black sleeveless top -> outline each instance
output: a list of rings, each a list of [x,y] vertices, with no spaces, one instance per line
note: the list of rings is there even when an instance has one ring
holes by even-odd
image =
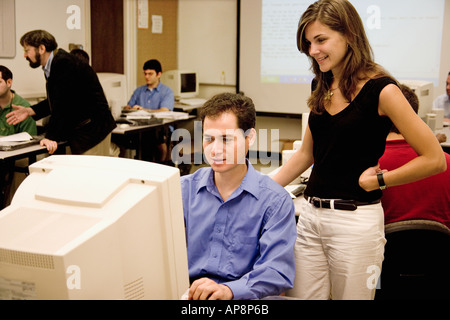
[[[333,116],[326,111],[319,115],[311,112],[308,121],[313,139],[313,145],[314,165],[305,192],[307,196],[329,199],[339,199],[363,201],[373,201],[379,199],[382,194],[381,190],[367,192],[359,186],[359,178],[362,172],[378,163],[378,159],[383,155],[386,143],[386,138],[390,130],[392,123],[389,118],[378,114],[378,105],[380,92],[387,84],[397,84],[391,77],[383,77],[376,79],[371,79],[366,83],[355,98],[344,110]]]

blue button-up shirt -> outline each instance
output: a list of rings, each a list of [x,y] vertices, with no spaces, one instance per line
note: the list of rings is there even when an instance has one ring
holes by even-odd
[[[46,77],[47,78],[51,77],[50,76],[51,66],[54,55],[53,51],[52,51],[47,61],[45,66],[42,67],[43,70]]]
[[[198,169],[195,173],[181,178],[185,224],[187,237],[189,272],[191,279],[196,279],[204,276],[228,286],[232,291],[235,299],[257,299],[272,295],[277,295],[293,286],[295,270],[294,253],[293,249],[296,237],[295,216],[293,201],[287,192],[278,184],[270,178],[260,173],[247,161],[248,171],[241,184],[226,201],[222,199],[214,183],[214,172],[210,167]]]
[[[434,100],[433,104],[433,108],[439,109],[443,109],[444,111],[444,118],[450,118],[450,95],[449,97],[446,93],[444,94],[439,96]]]
[[[167,108],[172,111],[174,107],[174,95],[172,90],[167,86],[161,83],[159,83],[157,87],[151,90],[145,85],[138,87],[134,92],[128,103],[132,107],[138,105],[144,108],[149,109],[154,109]]]

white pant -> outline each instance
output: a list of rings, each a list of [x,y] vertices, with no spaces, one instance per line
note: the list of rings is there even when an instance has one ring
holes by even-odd
[[[316,208],[303,198],[297,229],[297,238],[295,246],[296,276],[293,289],[286,295],[302,299],[373,299],[381,269],[383,258],[385,241],[384,232],[384,214],[381,203],[371,205],[359,206],[356,211],[351,211]]]

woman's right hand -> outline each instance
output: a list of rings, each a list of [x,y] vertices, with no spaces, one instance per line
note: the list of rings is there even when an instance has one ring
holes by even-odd
[[[57,142],[55,141],[44,138],[44,139],[41,140],[40,143],[41,146],[46,146],[49,154],[52,154],[57,150],[58,146]]]

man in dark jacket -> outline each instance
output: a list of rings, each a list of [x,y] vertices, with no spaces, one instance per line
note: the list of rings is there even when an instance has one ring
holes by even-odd
[[[19,106],[13,106],[15,110],[7,115],[8,123],[15,124],[31,116],[36,120],[51,115],[46,130],[46,135],[40,144],[46,146],[50,154],[55,153],[57,146],[57,142],[68,141],[72,154],[109,155],[111,132],[117,125],[111,113],[101,85],[96,74],[90,66],[80,59],[62,49],[58,49],[56,40],[51,34],[43,30],[34,30],[23,35],[20,42],[24,49],[24,57],[29,61],[32,68],[42,66],[46,78],[47,98],[30,108],[23,108]]]

